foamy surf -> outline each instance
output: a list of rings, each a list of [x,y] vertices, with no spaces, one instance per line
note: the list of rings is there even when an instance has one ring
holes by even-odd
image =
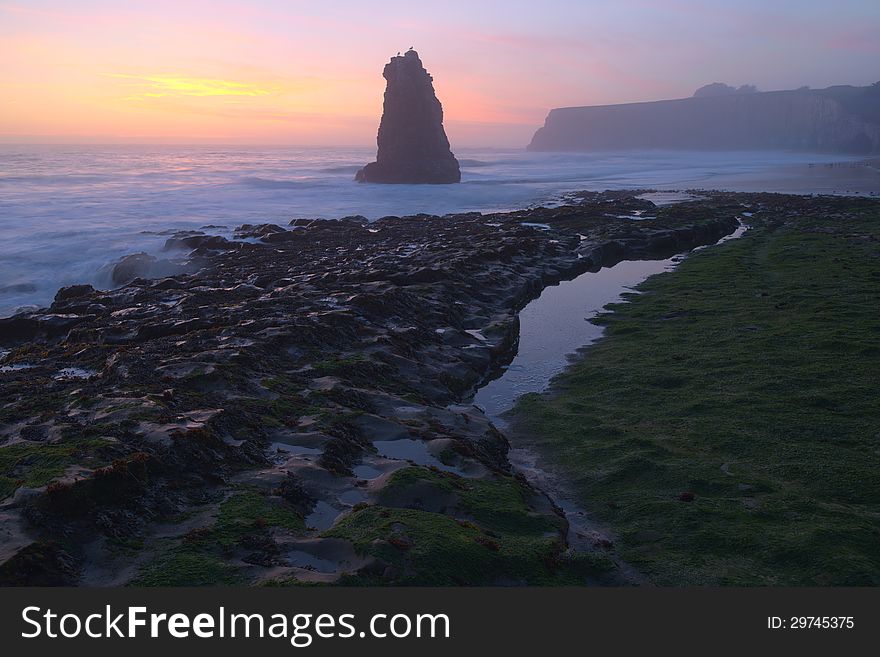
[[[648,152],[606,153],[533,153],[512,149],[455,149],[463,170],[461,185],[357,185],[352,173],[374,156],[373,148],[299,148],[243,147],[2,145],[0,149],[0,241],[4,245],[0,266],[0,316],[7,316],[23,306],[46,306],[60,286],[82,283],[108,288],[107,265],[135,251],[160,257],[167,236],[181,230],[201,230],[233,239],[233,227],[247,223],[285,223],[295,218],[333,218],[360,214],[371,220],[390,215],[501,211],[558,203],[565,192],[581,189],[676,188],[721,186],[734,177],[758,177],[773,169],[842,160],[842,156],[783,153],[726,153]]]

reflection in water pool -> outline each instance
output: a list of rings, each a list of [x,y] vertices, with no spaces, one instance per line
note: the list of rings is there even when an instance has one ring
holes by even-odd
[[[332,526],[334,522],[340,515],[341,511],[331,506],[322,500],[318,500],[311,514],[306,517],[305,522],[306,526],[319,530],[325,530]]]
[[[461,474],[460,469],[444,464],[431,453],[424,441],[411,439],[399,439],[391,441],[374,441],[374,445],[380,455],[386,458],[410,461],[418,465],[433,466],[441,470]]]
[[[356,477],[360,479],[367,480],[375,479],[381,475],[383,471],[368,465],[361,464],[353,468],[353,472]]]
[[[339,501],[352,506],[362,502],[366,501],[367,497],[363,491],[358,489],[352,489],[339,494]]]
[[[623,261],[612,267],[586,273],[574,279],[546,288],[539,297],[527,305],[520,313],[520,340],[517,355],[501,376],[478,390],[473,400],[494,422],[502,424],[499,416],[511,408],[516,398],[523,394],[543,391],[552,377],[560,373],[568,363],[568,355],[598,339],[603,329],[586,321],[598,314],[604,306],[621,300],[621,295],[650,276],[671,269],[675,265],[677,257],[664,260]]]
[[[332,561],[318,557],[302,550],[294,550],[287,553],[286,556],[289,563],[294,566],[311,569],[323,573],[332,573],[337,571],[337,564]]]
[[[612,267],[585,273],[573,279],[544,289],[539,297],[528,304],[520,313],[520,337],[517,355],[500,377],[488,383],[476,392],[473,403],[484,411],[496,425],[505,426],[501,415],[512,408],[516,399],[521,395],[545,390],[551,379],[568,365],[570,355],[600,338],[604,329],[587,321],[601,312],[604,306],[621,301],[622,295],[652,275],[672,270],[685,256],[678,255],[668,259],[623,261]],[[741,237],[748,227],[740,221],[740,226],[733,232],[717,241],[715,245]],[[705,249],[712,245],[696,247],[694,251]],[[660,204],[662,199],[653,198],[654,202]]]

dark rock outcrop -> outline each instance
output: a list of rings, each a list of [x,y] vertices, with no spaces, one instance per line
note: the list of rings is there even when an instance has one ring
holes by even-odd
[[[206,251],[200,271],[152,282],[139,275],[125,287],[103,291],[84,287],[62,289],[52,307],[0,320],[0,524],[11,531],[0,534],[0,584],[117,585],[160,575],[165,567],[152,565],[154,541],[161,537],[254,582],[280,577],[329,582],[353,572],[389,583],[437,582],[433,561],[399,574],[357,559],[348,534],[325,537],[326,522],[368,528],[379,541],[402,540],[394,518],[411,505],[431,513],[432,541],[442,541],[448,528],[463,517],[461,494],[486,486],[523,495],[522,511],[499,509],[502,521],[529,527],[528,538],[563,554],[567,526],[546,499],[512,474],[506,439],[469,400],[474,388],[509,364],[516,352],[519,332],[517,312],[546,286],[627,258],[664,258],[732,232],[743,209],[759,214],[762,197],[721,195],[661,208],[628,192],[573,194],[570,205],[507,213],[387,217],[368,224],[361,218],[294,222],[289,230],[264,224],[234,231],[258,235],[234,249]],[[289,555],[304,551],[325,556],[335,572],[313,572]],[[218,551],[218,504],[234,529],[229,545]],[[381,447],[392,442],[410,446],[420,467]],[[807,198],[798,201],[833,216],[839,201]],[[461,526],[474,539],[488,537],[474,525]],[[137,547],[119,554],[120,541]],[[548,530],[532,533],[538,518]]]
[[[85,284],[74,285],[61,288],[56,294],[54,300],[57,302],[67,301],[72,299],[76,299],[88,296],[94,294],[95,290],[91,285]]]
[[[196,270],[198,266],[197,262],[193,260],[185,262],[176,262],[166,259],[159,259],[146,253],[141,252],[125,256],[110,267],[110,278],[115,285],[124,285],[138,278],[151,279],[162,278]],[[224,238],[212,238],[221,240]],[[196,246],[188,245],[192,248]]]
[[[402,56],[393,57],[383,70],[383,77],[387,80],[382,117],[377,137],[378,149],[376,161],[367,165],[357,172],[356,181],[363,182],[414,184],[423,183],[443,184],[460,182],[461,177],[459,164],[452,152],[443,127],[443,113],[441,104],[435,94],[431,75],[424,69],[416,51],[410,50]]]
[[[693,98],[602,106],[551,109],[543,127],[536,132],[528,149],[535,151],[577,151],[634,149],[737,150],[796,150],[858,153],[880,153],[880,123],[873,121],[872,108],[877,108],[876,116],[880,117],[880,86],[875,98],[870,88],[848,88],[852,93],[844,93],[835,89],[750,92],[751,88],[734,89],[725,85],[703,87]]]

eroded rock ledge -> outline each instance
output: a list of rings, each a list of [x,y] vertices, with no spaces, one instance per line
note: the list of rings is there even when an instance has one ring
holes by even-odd
[[[361,217],[240,227],[237,240],[185,237],[200,270],[155,280],[137,279],[112,292],[77,286],[62,289],[49,309],[0,320],[0,527],[0,581],[5,584],[179,584],[295,582],[474,584],[610,581],[617,577],[609,561],[598,555],[573,555],[566,551],[565,522],[549,499],[510,471],[506,440],[468,400],[474,389],[514,356],[518,336],[517,311],[549,284],[629,258],[666,257],[730,234],[752,196],[717,194],[703,200],[660,208],[626,193],[584,193],[563,207],[490,215],[386,217],[371,224]]]

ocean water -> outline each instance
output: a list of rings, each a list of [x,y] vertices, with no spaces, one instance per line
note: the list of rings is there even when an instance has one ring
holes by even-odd
[[[9,315],[24,307],[48,305],[59,287],[80,282],[107,287],[106,266],[124,255],[141,251],[158,254],[168,234],[181,229],[201,229],[230,237],[234,228],[244,223],[270,222],[284,225],[293,218],[332,218],[359,213],[372,220],[387,215],[507,210],[556,203],[564,192],[584,189],[597,190],[646,187],[673,189],[687,187],[712,188],[713,182],[739,175],[751,175],[798,164],[842,161],[841,156],[782,153],[729,153],[643,152],[555,154],[509,149],[455,149],[462,165],[462,184],[439,186],[362,185],[353,181],[356,170],[375,156],[372,148],[299,148],[289,147],[0,145],[0,316]]]

